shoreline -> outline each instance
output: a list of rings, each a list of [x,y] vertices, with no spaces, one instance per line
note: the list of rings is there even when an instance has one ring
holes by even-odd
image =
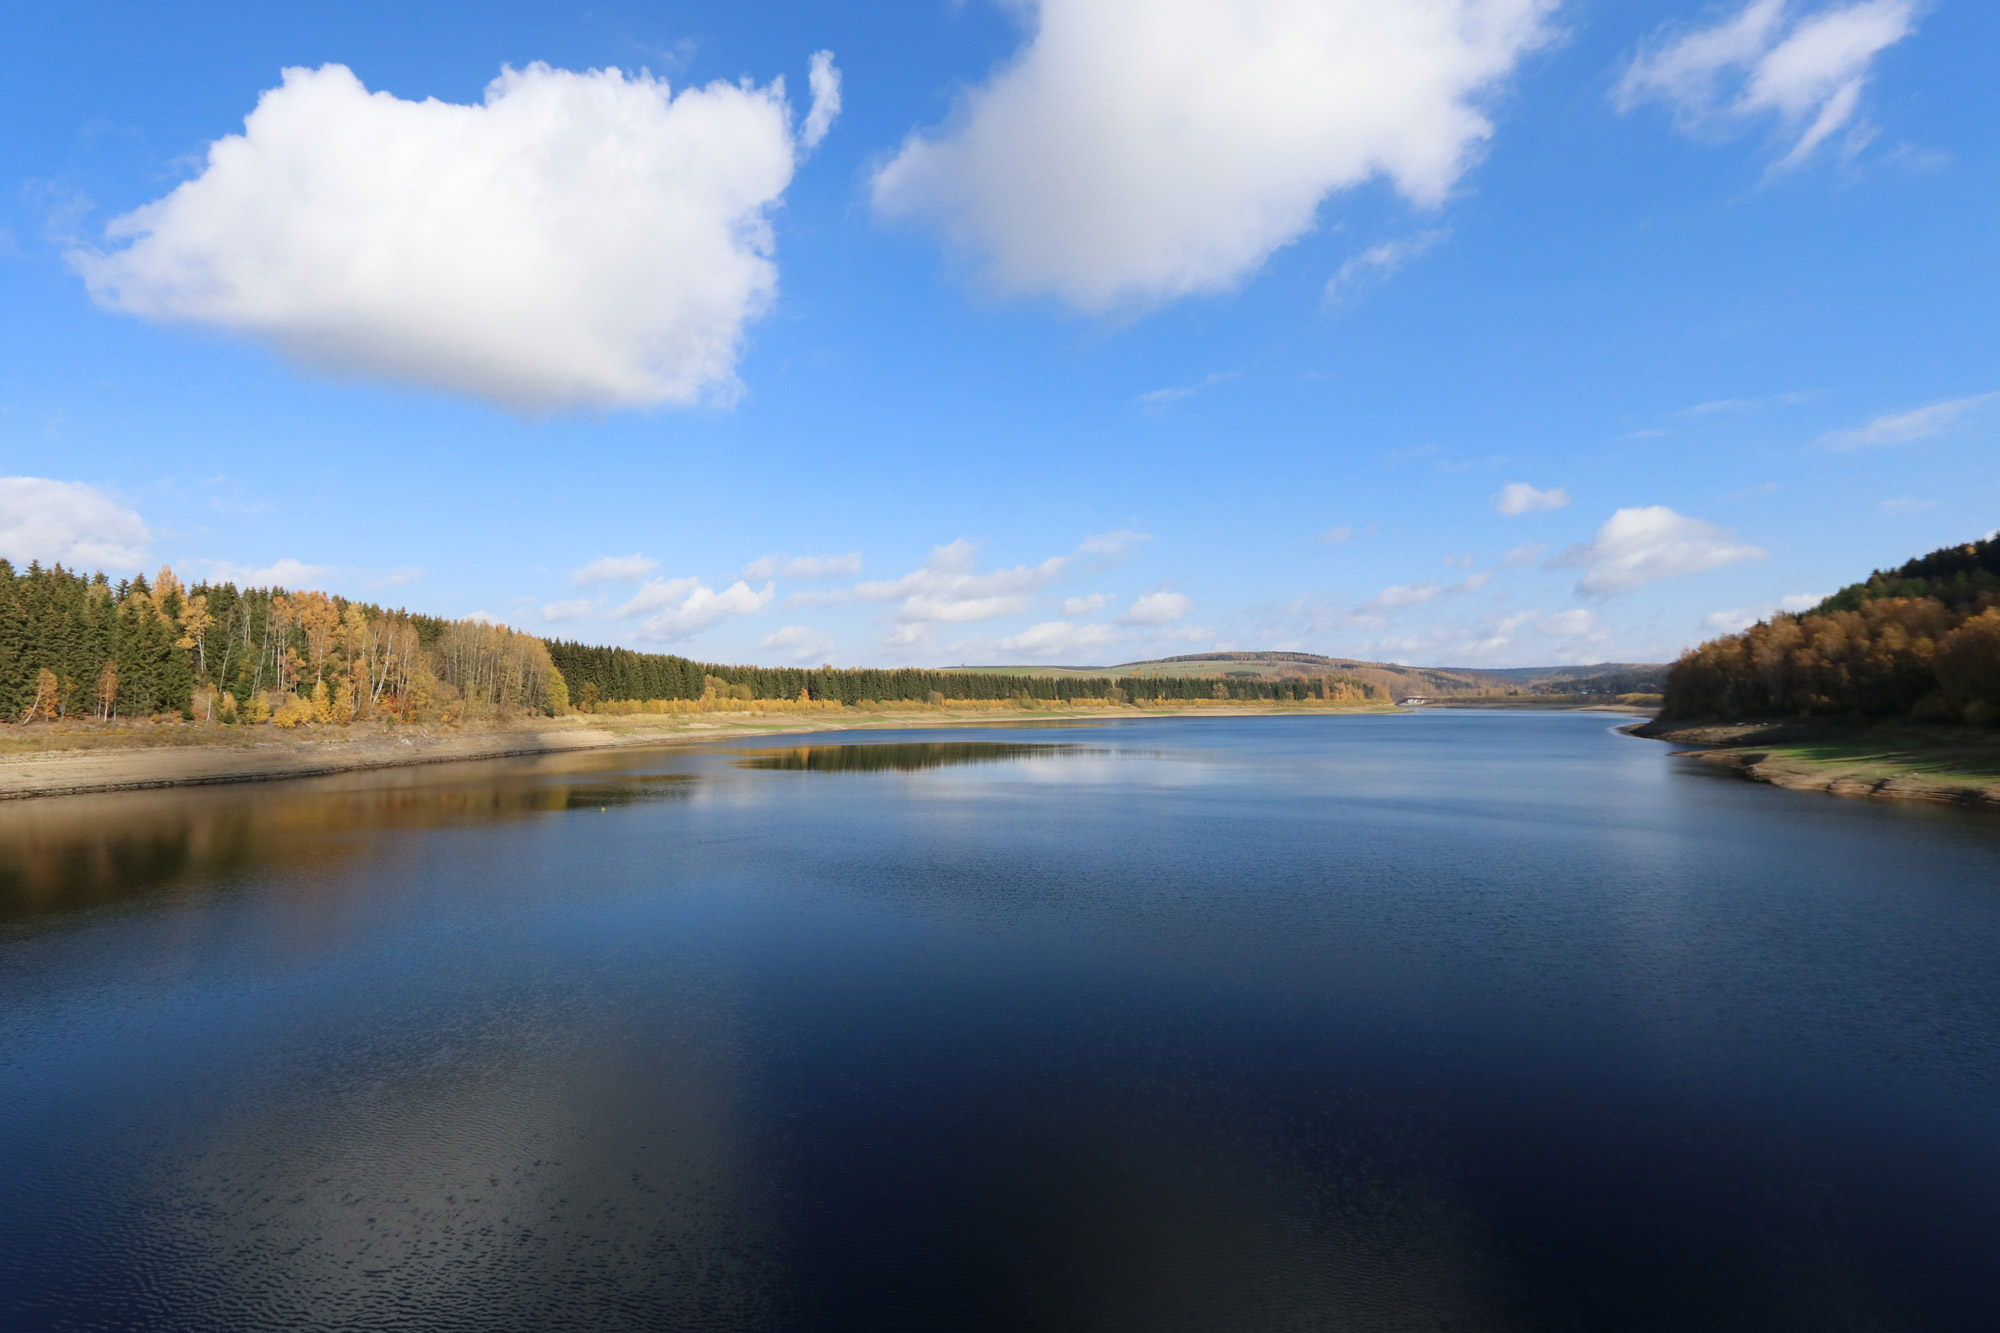
[[[1968,728],[1889,723],[1872,726],[1770,722],[1713,724],[1655,722],[1619,729],[1635,737],[1700,748],[1674,751],[1671,757],[1692,759],[1727,769],[1742,779],[1791,790],[1876,800],[1917,801],[2000,813],[2000,734]]]
[[[402,727],[334,737],[240,739],[240,732],[155,744],[101,745],[0,755],[0,801],[309,778],[457,762],[672,745],[705,745],[737,739],[816,735],[857,730],[934,729],[1041,721],[1066,723],[1164,717],[1383,714],[1394,708],[979,709],[954,712],[947,707],[898,712],[886,710],[853,717],[743,713],[596,716],[537,720],[541,725],[446,731]]]

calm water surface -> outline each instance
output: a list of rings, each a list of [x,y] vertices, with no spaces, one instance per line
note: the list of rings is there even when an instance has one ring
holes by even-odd
[[[665,751],[442,767],[369,777],[0,805],[0,1329],[934,1329],[1909,1330],[2000,1328],[2000,820],[1775,791],[1716,777],[1589,714],[1219,719],[869,735],[724,752]]]

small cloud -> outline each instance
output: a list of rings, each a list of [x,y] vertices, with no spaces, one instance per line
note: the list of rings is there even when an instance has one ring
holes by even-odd
[[[647,582],[623,605],[611,613],[618,618],[628,618],[654,611],[677,602],[700,585],[699,580],[691,577],[673,579],[654,579]]]
[[[579,588],[606,581],[632,581],[642,577],[658,566],[658,560],[635,553],[627,556],[601,557],[574,571],[570,577],[571,586]]]
[[[1631,62],[1613,96],[1621,112],[1651,100],[1668,104],[1682,128],[1698,132],[1775,116],[1792,144],[1769,170],[1780,172],[1804,163],[1834,133],[1849,125],[1849,152],[1863,147],[1874,131],[1858,118],[1861,94],[1876,56],[1914,31],[1916,0],[1867,0],[1829,7],[1794,18],[1788,0],[1751,0],[1736,13],[1720,23],[1654,43]]]
[[[1126,612],[1117,618],[1120,624],[1139,626],[1159,626],[1181,618],[1194,606],[1192,599],[1182,594],[1173,592],[1152,592],[1140,596]]]
[[[1149,535],[1126,529],[1086,537],[1077,548],[1084,553],[1108,557],[1117,557],[1128,553],[1142,543],[1152,540]]]
[[[923,566],[897,579],[865,581],[846,591],[858,601],[900,602],[896,612],[897,627],[885,641],[891,646],[908,646],[928,641],[934,626],[947,623],[974,623],[1028,612],[1042,590],[1062,575],[1090,568],[1078,561],[1080,554],[1112,561],[1150,537],[1127,529],[1086,537],[1073,554],[1050,557],[1037,564],[979,572],[975,544],[963,538],[933,549]]]
[[[1905,497],[1896,497],[1883,500],[1879,504],[1886,514],[1900,515],[1919,511],[1935,507],[1938,501]]]
[[[1098,593],[1085,596],[1071,597],[1064,600],[1062,604],[1063,616],[1072,618],[1095,613],[1103,609],[1115,600],[1114,595],[1107,593]]]
[[[1860,427],[1831,433],[1821,437],[1819,444],[1839,452],[1865,447],[1909,443],[1939,435],[1999,397],[2000,393],[1990,392],[1963,398],[1943,401],[1909,411],[1879,417]]]
[[[373,590],[404,586],[421,578],[424,572],[420,567],[400,567],[369,576],[364,580],[366,587]]]
[[[1780,612],[1798,614],[1810,610],[1825,600],[1825,594],[1795,594],[1786,596],[1775,603],[1717,611],[1704,617],[1703,626],[1710,631],[1721,634],[1736,633],[1753,625],[1767,620]]]
[[[1354,609],[1346,618],[1366,625],[1381,625],[1392,612],[1428,604],[1441,598],[1478,592],[1488,585],[1505,562],[1501,566],[1472,572],[1456,582],[1448,585],[1429,580],[1387,587]],[[1292,605],[1294,612],[1307,612],[1311,619],[1329,624],[1340,619],[1338,615],[1330,615],[1322,608],[1311,608],[1303,600]]]
[[[1060,620],[1037,624],[1018,634],[999,640],[998,647],[1005,652],[1021,654],[1047,660],[1062,658],[1074,659],[1083,654],[1108,646],[1117,640],[1117,633],[1111,627],[1102,625],[1080,625]]]
[[[1678,417],[1694,417],[1748,412],[1775,405],[1794,405],[1808,401],[1814,395],[1803,392],[1788,392],[1756,398],[1731,398],[1700,403],[1677,411],[1671,414]]]
[[[1403,463],[1427,459],[1433,470],[1447,474],[1463,474],[1481,465],[1475,460],[1451,458],[1440,445],[1432,443],[1405,449],[1390,450],[1384,457],[1383,466],[1390,468],[1400,467]],[[1488,462],[1497,463],[1505,460],[1493,459]]]
[[[474,610],[462,618],[466,620],[497,627],[504,627],[505,622],[485,610]]]
[[[1433,581],[1423,581],[1406,585],[1394,585],[1383,589],[1373,598],[1363,605],[1361,609],[1364,614],[1397,610],[1430,602],[1443,595],[1447,590],[1444,586]]]
[[[1581,637],[1595,632],[1598,626],[1595,615],[1588,609],[1574,609],[1545,616],[1537,622],[1537,626],[1543,633],[1556,637]]]
[[[1509,568],[1530,564],[1537,560],[1546,549],[1546,543],[1526,543],[1510,550],[1500,561],[1500,567]]]
[[[1776,494],[1782,488],[1774,481],[1767,481],[1721,497],[1724,502],[1734,502],[1757,496]]]
[[[338,567],[307,564],[292,558],[283,558],[267,566],[251,567],[224,562],[210,562],[211,578],[214,582],[234,583],[240,587],[281,587],[295,589],[309,589],[340,573]]]
[[[1578,567],[1586,571],[1576,589],[1586,596],[1601,597],[1624,593],[1662,579],[1704,572],[1744,560],[1763,559],[1765,551],[1736,541],[1734,532],[1702,520],[1681,515],[1665,506],[1618,509],[1590,543],[1573,546],[1551,562],[1552,567]]]
[[[1354,528],[1348,524],[1331,528],[1322,533],[1318,539],[1321,544],[1328,545],[1335,545],[1344,544],[1351,540],[1355,534]]]
[[[586,598],[553,602],[543,605],[540,612],[542,619],[547,622],[554,623],[578,619],[590,613],[594,604]]]
[[[976,572],[976,547],[969,540],[961,539],[934,549],[923,567],[898,579],[863,582],[853,589],[854,596],[867,601],[901,601],[897,619],[906,627],[944,622],[975,622],[1025,612],[1032,606],[1036,593],[1059,575],[1069,562],[1069,557],[1052,557],[1035,566],[1024,566],[982,573]],[[890,641],[899,645],[917,642],[906,630]]]
[[[1531,485],[1519,482],[1506,484],[1493,498],[1493,508],[1501,515],[1518,516],[1536,512],[1551,511],[1568,506],[1571,502],[1565,488],[1539,490]]]
[[[833,63],[831,51],[822,50],[810,56],[808,77],[811,105],[800,132],[799,141],[804,150],[811,151],[822,141],[842,109],[841,88],[841,73]]]
[[[801,625],[788,625],[761,639],[760,646],[780,653],[793,662],[826,661],[833,652],[835,645],[832,639]]]
[[[855,577],[863,570],[862,558],[859,551],[845,554],[793,557],[777,554],[760,557],[745,567],[742,577],[757,581],[779,578],[794,581],[808,581],[836,577]]]
[[[613,614],[622,617],[647,615],[639,630],[642,637],[670,643],[690,638],[731,616],[756,614],[766,607],[776,594],[774,585],[767,583],[762,590],[754,590],[740,580],[719,592],[692,578],[655,579],[642,586],[632,599]]]
[[[852,589],[837,588],[833,589],[805,589],[795,590],[786,597],[785,604],[792,607],[819,609],[847,604],[855,599]]]
[[[1210,373],[1193,385],[1159,389],[1138,395],[1135,400],[1145,412],[1155,414],[1162,412],[1169,406],[1236,377],[1237,371]]]
[[[1450,230],[1439,228],[1373,246],[1346,260],[1324,288],[1323,303],[1330,307],[1354,300],[1365,291],[1384,282],[1408,264],[1448,238]]]

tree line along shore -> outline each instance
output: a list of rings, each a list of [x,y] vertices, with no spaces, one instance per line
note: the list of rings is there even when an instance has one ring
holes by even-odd
[[[774,668],[701,662],[677,655],[554,641],[476,619],[449,619],[359,602],[321,592],[183,582],[170,568],[124,581],[36,563],[21,571],[0,559],[0,709],[15,723],[181,719],[234,727],[336,727],[358,722],[450,724],[469,720],[718,710],[809,711],[887,704],[1209,704],[1388,705],[1382,686],[1341,673],[1274,680],[1119,676],[1043,676],[917,669]]]
[[[1778,614],[1737,634],[1714,639],[1684,654],[1667,672],[1661,719],[1681,723],[1789,719],[1900,720],[1990,726],[2000,724],[2000,539],[1989,539],[1941,549],[1849,586],[1801,614]]]
[[[1698,757],[1729,766],[1753,779],[1789,788],[1945,802],[2000,810],[2000,540],[1991,537],[1929,553],[1842,589],[1807,612],[1780,615],[1690,649],[1668,670],[1660,715],[1637,735],[1706,747]]]

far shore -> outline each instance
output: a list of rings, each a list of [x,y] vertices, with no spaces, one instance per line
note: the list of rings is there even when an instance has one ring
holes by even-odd
[[[725,743],[732,740],[877,729],[943,728],[1036,722],[1102,722],[1166,716],[1252,716],[1397,712],[1393,706],[1202,706],[979,708],[955,709],[948,704],[832,712],[581,715],[453,726],[359,724],[283,732],[272,729],[173,724],[7,736],[6,741],[37,741],[39,749],[0,749],[0,800],[316,777],[408,766],[631,747]]]
[[[2000,732],[1972,727],[1899,723],[1867,725],[1835,722],[1756,722],[1705,724],[1657,721],[1625,729],[1634,736],[1699,747],[1680,755],[1724,767],[1749,780],[1789,789],[1855,797],[1939,803],[2000,812]]]

